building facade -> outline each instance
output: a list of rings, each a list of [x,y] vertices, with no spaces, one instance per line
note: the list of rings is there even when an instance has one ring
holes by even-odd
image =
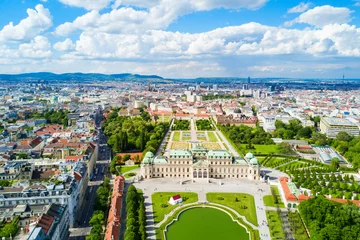
[[[320,123],[320,127],[321,133],[325,134],[329,137],[331,138],[335,138],[338,133],[341,132],[345,132],[353,136],[359,136],[359,127],[355,124],[346,119],[340,118],[334,118],[326,117],[321,119]]]
[[[151,152],[146,153],[141,165],[140,175],[142,179],[159,178],[177,178],[185,180],[200,181],[209,181],[210,178],[219,179],[223,179],[227,178],[234,179],[243,179],[260,180],[260,168],[257,160],[252,153],[246,154],[245,158],[233,157],[227,150],[208,150],[202,147],[198,147],[191,150],[171,150],[168,157],[160,156],[155,157]]]

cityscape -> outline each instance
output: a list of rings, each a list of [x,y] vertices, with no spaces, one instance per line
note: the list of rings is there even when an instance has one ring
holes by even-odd
[[[0,238],[4,240],[185,240],[360,240],[360,84],[359,71],[360,35],[358,14],[360,1],[347,0],[334,6],[326,5],[324,1],[298,2],[263,0],[245,1],[181,0],[177,1],[105,0],[93,1],[65,0],[13,1],[0,2],[0,11],[4,17],[0,25]],[[269,17],[257,16],[269,12]]]

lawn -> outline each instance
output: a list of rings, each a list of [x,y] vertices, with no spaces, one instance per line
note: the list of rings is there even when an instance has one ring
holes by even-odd
[[[264,154],[273,153],[278,153],[277,145],[262,145],[254,144],[252,145],[256,148],[248,151],[250,151],[251,151]],[[246,149],[246,144],[241,144],[241,148],[244,149]],[[247,151],[249,150],[245,150]]]
[[[200,207],[187,210],[180,214],[179,219],[168,227],[167,238],[169,240],[195,240],[202,239],[211,240],[228,239],[249,240],[249,234],[247,233],[245,228],[241,226],[237,223],[232,221],[231,217],[227,214],[219,210],[211,208],[202,208]]]
[[[221,204],[223,205],[231,208],[238,212],[239,214],[244,216],[247,220],[256,226],[258,226],[257,218],[256,213],[254,198],[253,196],[249,194],[239,193],[218,193],[214,192],[216,193],[207,193],[207,200],[210,202]]]
[[[263,197],[264,204],[265,206],[274,207],[278,207],[283,208],[285,207],[283,202],[281,200],[280,193],[279,195],[278,188],[275,186],[271,186],[272,189],[274,189],[277,196],[278,204],[276,204],[274,203],[274,199],[272,195],[267,195]]]
[[[182,141],[187,141],[191,140],[191,133],[189,132],[182,132]]]
[[[120,169],[118,166],[118,172],[119,170],[121,174],[125,174],[123,173],[136,169],[140,167],[139,165],[136,165],[132,166],[120,166]]]
[[[277,211],[266,211],[266,214],[270,232],[271,237],[274,238],[281,239],[285,239],[285,235],[283,231],[281,220],[279,215]]]
[[[214,133],[215,132],[207,132],[208,136],[210,142],[217,142],[217,139]]]
[[[289,221],[292,232],[295,238],[295,239],[304,240],[309,239],[302,221],[300,217],[300,214],[296,211],[294,212],[289,212],[288,217],[289,217]]]
[[[207,139],[205,133],[206,132],[201,131],[200,133],[198,130],[197,135],[197,139],[200,141],[206,141]]]
[[[129,178],[133,177],[137,175],[138,174],[132,172],[130,173],[125,173],[124,176],[125,178]]]
[[[164,218],[165,214],[169,213],[179,205],[177,205],[173,206],[168,203],[169,199],[173,196],[179,194],[180,194],[184,201],[183,202],[184,204],[196,202],[198,201],[198,197],[197,193],[187,192],[157,192],[152,195],[153,211],[155,224],[161,222]]]
[[[176,131],[173,133],[173,136],[172,141],[180,141],[180,132]]]

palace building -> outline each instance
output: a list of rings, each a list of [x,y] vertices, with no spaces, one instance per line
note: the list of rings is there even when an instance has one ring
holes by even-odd
[[[219,179],[241,179],[260,180],[260,167],[258,161],[252,153],[247,153],[245,158],[237,157],[233,157],[227,150],[208,150],[202,147],[197,147],[190,150],[171,150],[168,157],[162,156],[157,156],[155,157],[153,153],[147,152],[142,162],[141,166],[140,175],[142,179],[159,178],[179,178],[179,179],[196,181],[200,180],[209,181],[210,178]]]

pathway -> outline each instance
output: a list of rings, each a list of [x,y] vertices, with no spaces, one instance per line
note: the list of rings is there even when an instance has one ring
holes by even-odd
[[[163,139],[162,140],[162,141],[156,152],[155,156],[156,156],[160,155],[163,149],[168,150],[164,148],[166,147],[165,145],[167,141],[168,137],[172,133],[171,128],[173,124],[174,120],[171,120],[168,131],[166,133]],[[171,141],[171,138],[168,140]],[[169,143],[168,145],[170,145]]]
[[[225,137],[221,131],[217,129],[216,131],[218,134],[217,139],[219,135],[221,139],[221,142],[227,145],[229,150],[233,156],[237,157],[241,156],[239,154],[229,142]]]
[[[197,192],[199,199],[203,203],[206,199],[206,192],[232,192],[247,193],[253,195],[255,200],[256,212],[259,225],[258,229],[262,240],[271,240],[269,229],[266,223],[266,208],[263,202],[263,196],[271,194],[270,187],[265,183],[261,183],[249,180],[233,181],[230,180],[222,182],[222,186],[216,183],[189,183],[179,184],[179,181],[166,179],[151,179],[135,183],[136,187],[144,190],[144,195],[147,196],[146,201],[146,210],[149,226],[148,230],[149,238],[147,239],[155,239],[150,237],[154,234],[154,225],[152,212],[151,197],[153,193],[158,191],[167,192]],[[258,191],[258,189],[262,189],[264,191]]]
[[[217,143],[221,145],[219,146],[223,149],[227,149],[226,148],[223,142],[219,137],[216,131],[213,132],[213,133],[215,136],[217,140]]]
[[[195,120],[193,119],[191,119],[190,122],[191,130],[190,128],[191,138],[191,142],[195,142],[199,141],[197,139],[196,127],[195,124]],[[194,143],[192,143],[192,148],[194,148],[196,144]]]
[[[153,212],[152,201],[151,196],[153,192],[152,191],[148,191],[145,187],[145,189],[143,189],[144,202],[145,206],[145,212],[147,220],[146,223],[146,227],[147,239],[152,240],[150,239],[156,240],[156,236],[154,220]]]

